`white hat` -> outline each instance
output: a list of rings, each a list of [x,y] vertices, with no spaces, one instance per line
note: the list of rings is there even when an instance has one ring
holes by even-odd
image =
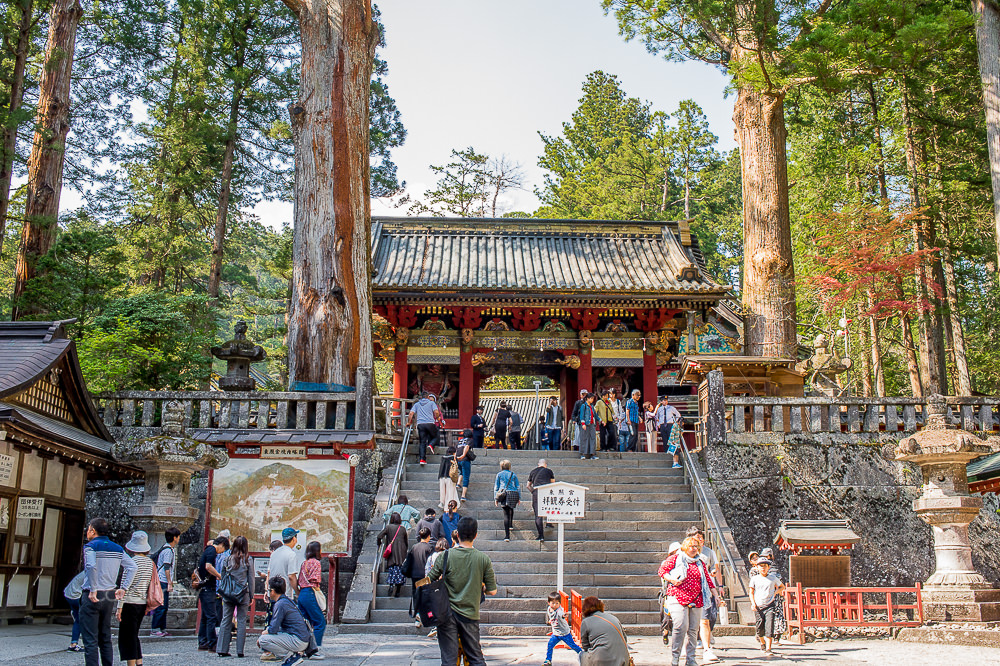
[[[229,529],[225,529],[220,532],[219,532],[217,536],[220,537],[224,537],[228,539],[231,538],[231,533]]]
[[[681,544],[678,542],[672,542],[669,546],[667,551],[668,555],[672,554],[681,548]]]
[[[126,549],[135,553],[148,553],[150,550],[150,546],[148,542],[148,534],[144,531],[135,531],[132,535],[131,539],[125,546]]]

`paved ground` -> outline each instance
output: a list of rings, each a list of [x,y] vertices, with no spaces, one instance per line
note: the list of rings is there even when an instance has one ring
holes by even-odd
[[[848,640],[810,643],[804,646],[781,645],[775,657],[767,658],[760,653],[753,638],[726,637],[718,639],[718,655],[726,666],[761,665],[852,666],[875,665],[904,666],[965,664],[972,666],[1000,665],[1000,649],[925,645],[882,640]],[[322,663],[339,666],[435,666],[440,663],[436,643],[418,636],[354,635],[328,636],[323,650],[329,657]],[[74,666],[83,664],[83,654],[62,651],[68,643],[68,627],[48,625],[0,626],[0,662],[16,661],[37,666]],[[256,646],[247,646],[247,660],[221,660],[213,654],[198,652],[193,637],[161,640],[143,640],[146,666],[161,664],[184,666],[258,664]],[[544,658],[545,642],[542,638],[511,638],[488,638],[484,642],[488,662],[491,666],[540,665]],[[669,663],[669,654],[657,638],[640,637],[632,640],[636,666],[661,666]],[[574,666],[578,662],[568,650],[557,650],[553,666]]]

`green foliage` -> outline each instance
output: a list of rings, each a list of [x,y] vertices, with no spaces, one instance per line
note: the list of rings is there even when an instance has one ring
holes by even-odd
[[[118,390],[156,387],[162,389],[199,388],[206,384],[210,367],[207,351],[213,340],[212,334],[214,323],[207,301],[203,296],[187,295],[174,296],[160,292],[150,291],[114,300],[106,308],[79,342],[79,352],[87,381],[95,386]]]

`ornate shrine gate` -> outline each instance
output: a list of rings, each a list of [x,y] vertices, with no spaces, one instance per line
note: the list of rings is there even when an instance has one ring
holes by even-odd
[[[702,254],[686,223],[515,219],[373,218],[373,304],[384,320],[377,330],[379,353],[394,364],[394,398],[412,397],[424,389],[438,395],[449,428],[466,427],[478,402],[481,380],[500,374],[551,376],[560,388],[562,403],[571,405],[579,389],[640,388],[646,401],[657,394],[657,387],[678,383],[679,357],[686,353],[739,353],[742,334],[739,318],[720,302],[729,290],[707,275]]]

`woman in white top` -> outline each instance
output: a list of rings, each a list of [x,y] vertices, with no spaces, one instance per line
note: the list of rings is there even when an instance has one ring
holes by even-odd
[[[142,662],[141,646],[138,635],[143,618],[146,612],[150,583],[157,569],[149,556],[150,548],[146,531],[135,531],[125,548],[132,557],[137,569],[131,585],[126,591],[123,598],[118,602],[117,615],[119,622],[119,650],[121,660],[127,662],[128,666],[141,666]]]

